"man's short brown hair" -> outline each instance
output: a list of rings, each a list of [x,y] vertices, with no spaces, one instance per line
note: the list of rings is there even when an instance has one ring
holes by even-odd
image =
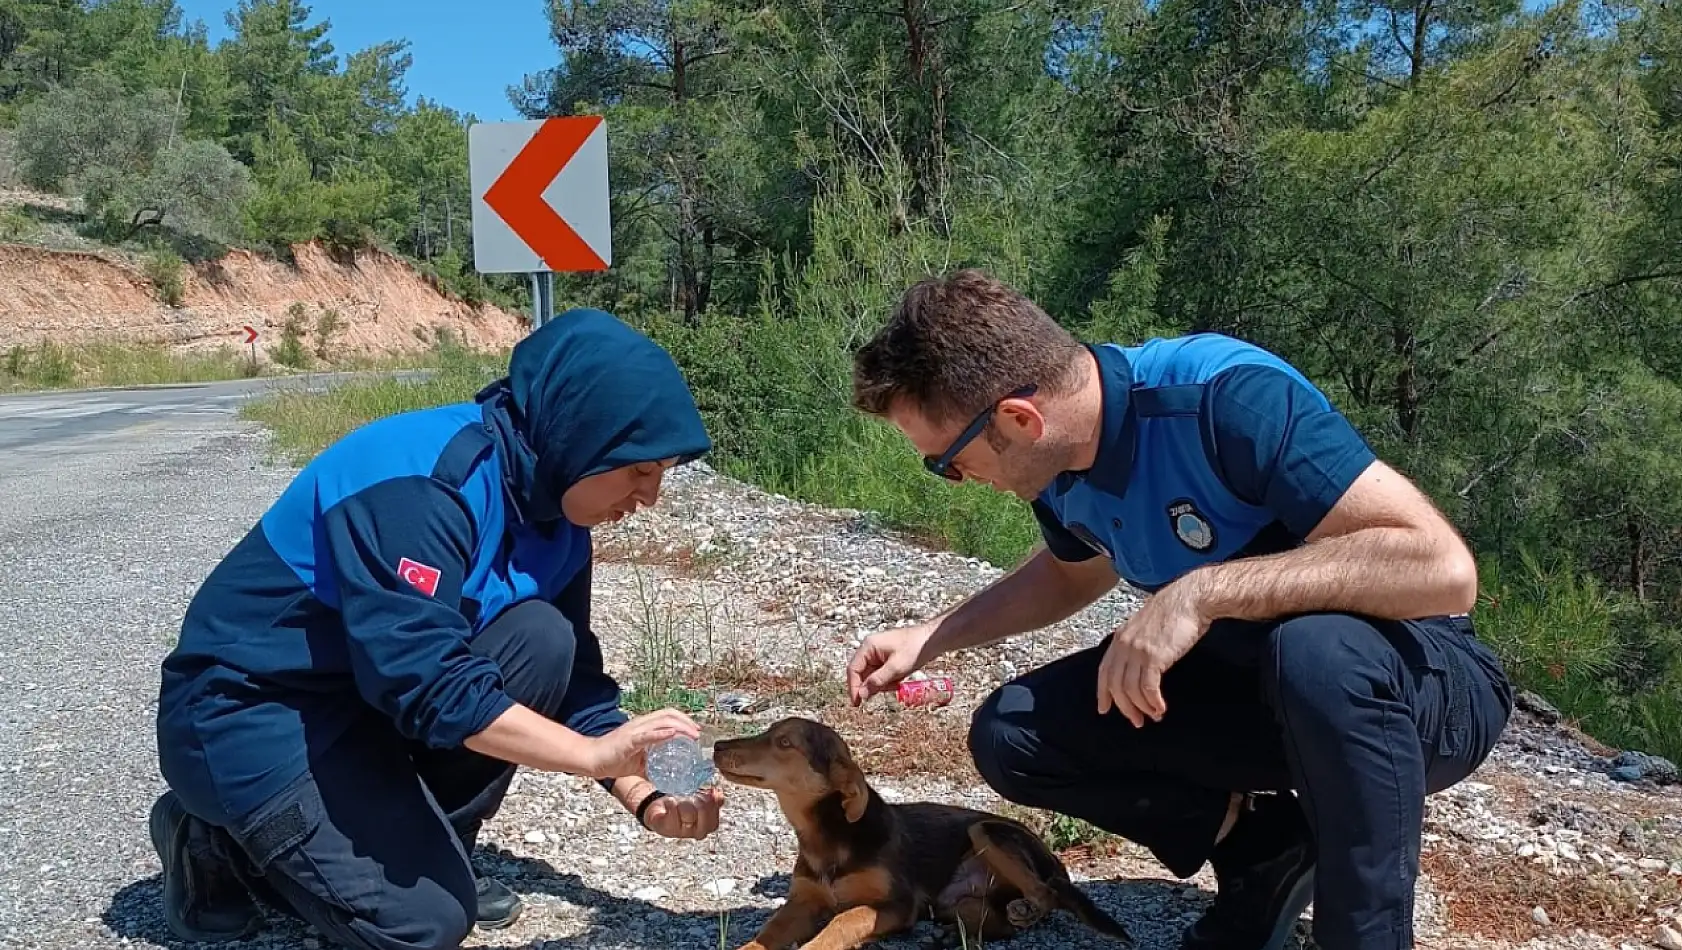
[[[967,420],[1022,386],[1035,385],[1041,394],[1063,394],[1075,384],[1080,343],[1035,303],[1002,282],[977,269],[964,269],[942,277],[923,279],[905,292],[885,325],[854,355],[853,402],[858,411],[881,416],[898,400],[907,399],[934,425],[944,425],[959,417]]]

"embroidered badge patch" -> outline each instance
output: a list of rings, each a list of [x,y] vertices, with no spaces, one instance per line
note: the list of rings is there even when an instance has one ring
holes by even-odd
[[[1167,513],[1176,537],[1190,549],[1199,553],[1205,553],[1213,547],[1216,541],[1214,528],[1207,518],[1197,509],[1194,501],[1181,498],[1168,505]]]

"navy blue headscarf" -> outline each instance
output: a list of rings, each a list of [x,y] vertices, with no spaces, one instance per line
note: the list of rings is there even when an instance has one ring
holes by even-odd
[[[580,479],[616,468],[675,457],[681,465],[705,455],[712,446],[691,393],[675,362],[662,347],[611,315],[596,309],[578,308],[560,314],[514,346],[508,374],[485,388],[476,396],[504,461],[509,491],[524,521],[545,522],[561,518],[561,495]]]

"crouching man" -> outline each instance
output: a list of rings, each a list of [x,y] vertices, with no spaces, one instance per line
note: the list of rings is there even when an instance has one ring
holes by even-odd
[[[938,477],[976,480],[1031,502],[1045,546],[1001,579],[926,624],[874,634],[858,650],[847,671],[852,701],[860,704],[941,655],[1057,623],[1099,599],[1121,578],[1150,595],[1141,608],[1103,641],[1006,683],[976,711],[969,742],[980,775],[1007,800],[1083,819],[1144,846],[1182,879],[1210,863],[1217,879],[1217,899],[1183,936],[1183,950],[1277,950],[1312,899],[1315,940],[1326,950],[1398,950],[1410,947],[1424,797],[1464,779],[1483,762],[1511,715],[1511,688],[1497,659],[1476,637],[1468,615],[1477,591],[1476,563],[1451,525],[1410,481],[1379,460],[1354,428],[1299,371],[1262,349],[1214,333],[1152,340],[1138,346],[1082,345],[1020,293],[976,271],[918,283],[855,360],[855,405],[899,428]]]

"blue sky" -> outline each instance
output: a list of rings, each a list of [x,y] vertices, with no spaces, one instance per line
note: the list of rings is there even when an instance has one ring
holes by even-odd
[[[554,66],[559,57],[549,37],[543,0],[308,0],[311,23],[330,21],[329,38],[340,57],[388,39],[408,39],[413,62],[405,81],[412,101],[418,94],[486,121],[518,119],[504,91],[526,74]],[[229,35],[224,14],[236,6],[236,0],[178,0],[186,20],[203,20],[213,45]]]

